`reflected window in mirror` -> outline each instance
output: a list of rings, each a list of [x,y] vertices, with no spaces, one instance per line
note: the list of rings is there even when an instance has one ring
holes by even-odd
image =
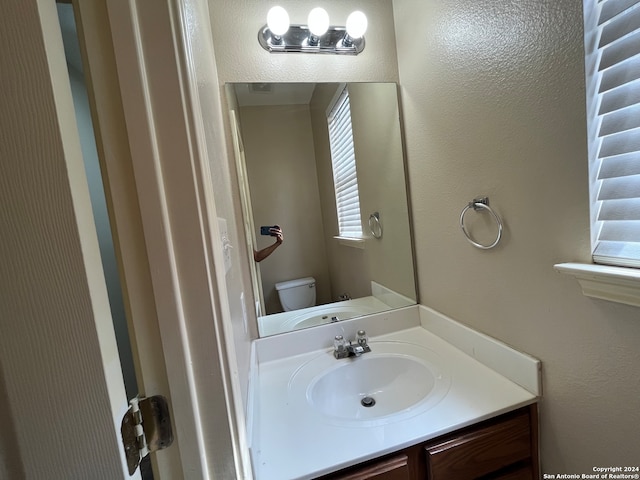
[[[331,104],[327,113],[327,119],[336,203],[339,237],[361,238],[363,234],[362,229],[355,155],[353,137],[352,121],[348,89],[345,86],[338,90],[335,100]]]

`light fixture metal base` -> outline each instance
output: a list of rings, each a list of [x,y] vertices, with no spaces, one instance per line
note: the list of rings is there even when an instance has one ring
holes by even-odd
[[[354,39],[347,36],[346,27],[331,26],[325,34],[319,37],[314,37],[319,41],[314,45],[310,45],[309,40],[313,37],[307,25],[290,25],[289,30],[284,34],[280,36],[273,35],[266,24],[258,33],[258,40],[261,46],[266,50],[272,53],[305,53],[351,55],[357,55],[362,52],[365,46],[365,42],[364,37]],[[345,42],[345,38],[349,39]]]

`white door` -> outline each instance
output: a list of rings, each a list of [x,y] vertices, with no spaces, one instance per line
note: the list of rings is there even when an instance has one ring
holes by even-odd
[[[0,408],[3,427],[0,433],[0,478],[129,478],[119,437],[120,422],[127,405],[79,146],[54,0],[8,0],[0,18],[0,122],[0,218],[3,224],[0,251]],[[163,163],[169,154],[189,157],[189,149],[177,131],[173,152],[157,138],[160,130],[177,127],[168,120],[159,128],[156,115],[172,111],[179,127],[186,122],[180,115],[180,90],[175,84],[177,58],[164,65],[166,75],[145,77],[144,48],[154,44],[170,57],[173,51],[170,25],[173,6],[114,0],[105,2],[79,2],[76,6],[87,51],[98,119],[96,131],[108,178],[107,194],[111,200],[131,318],[130,331],[137,353],[138,384],[146,395],[163,394],[169,399],[175,427],[175,445],[155,455],[156,479],[205,478],[234,478],[238,470],[237,433],[227,406],[231,394],[225,356],[219,353],[221,315],[214,302],[221,291],[212,279],[213,264],[203,240],[200,208],[188,191],[179,199],[174,193],[181,179],[179,172],[167,179]],[[145,35],[138,29],[137,8],[146,8],[147,18]],[[157,103],[161,95],[171,94],[173,101]],[[194,340],[208,338],[206,348]],[[192,268],[191,262],[202,264],[202,269]]]

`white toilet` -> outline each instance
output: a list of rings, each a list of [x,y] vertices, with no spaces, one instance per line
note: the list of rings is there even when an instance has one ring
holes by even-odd
[[[312,277],[297,279],[276,283],[275,286],[282,306],[285,312],[314,306],[316,301],[316,296],[315,279]]]

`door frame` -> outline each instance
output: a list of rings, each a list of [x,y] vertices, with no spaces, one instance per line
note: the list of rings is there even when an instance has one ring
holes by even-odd
[[[248,258],[252,258],[256,249],[257,242],[255,235],[255,227],[251,205],[252,205],[245,157],[244,144],[236,110],[236,107],[229,109],[229,120],[237,173],[242,211],[243,224],[247,243],[247,254]],[[260,266],[259,262],[250,262],[250,271],[253,291],[257,293],[257,303],[255,307],[256,318],[267,314],[266,311],[263,292]],[[229,95],[230,91],[228,89],[225,93]],[[225,88],[229,89],[232,87],[228,86]]]
[[[107,177],[105,187],[111,208],[126,295],[137,376],[141,389],[147,394],[164,393],[170,400],[178,446],[155,454],[153,471],[168,479],[177,478],[176,461],[181,465],[182,478],[252,478],[243,431],[243,413],[238,403],[236,379],[230,373],[236,368],[232,342],[225,324],[229,314],[225,281],[216,265],[224,265],[221,246],[211,238],[218,238],[215,208],[198,129],[198,113],[193,104],[194,90],[186,49],[189,14],[206,15],[206,21],[198,24],[204,38],[211,37],[208,13],[202,11],[203,1],[103,0],[99,2],[79,2],[75,6],[79,20],[79,35],[83,35],[97,122],[99,148]],[[120,108],[114,108],[112,99],[120,99]],[[104,56],[111,46],[112,55]]]
[[[95,137],[118,266],[138,388],[140,395],[161,395],[171,398],[154,296],[150,264],[147,252],[128,136],[122,103],[112,39],[106,1],[91,2],[72,2],[82,54],[85,78],[94,125]],[[155,477],[184,479],[180,459],[180,444],[184,433],[179,436],[172,447],[151,456]]]

